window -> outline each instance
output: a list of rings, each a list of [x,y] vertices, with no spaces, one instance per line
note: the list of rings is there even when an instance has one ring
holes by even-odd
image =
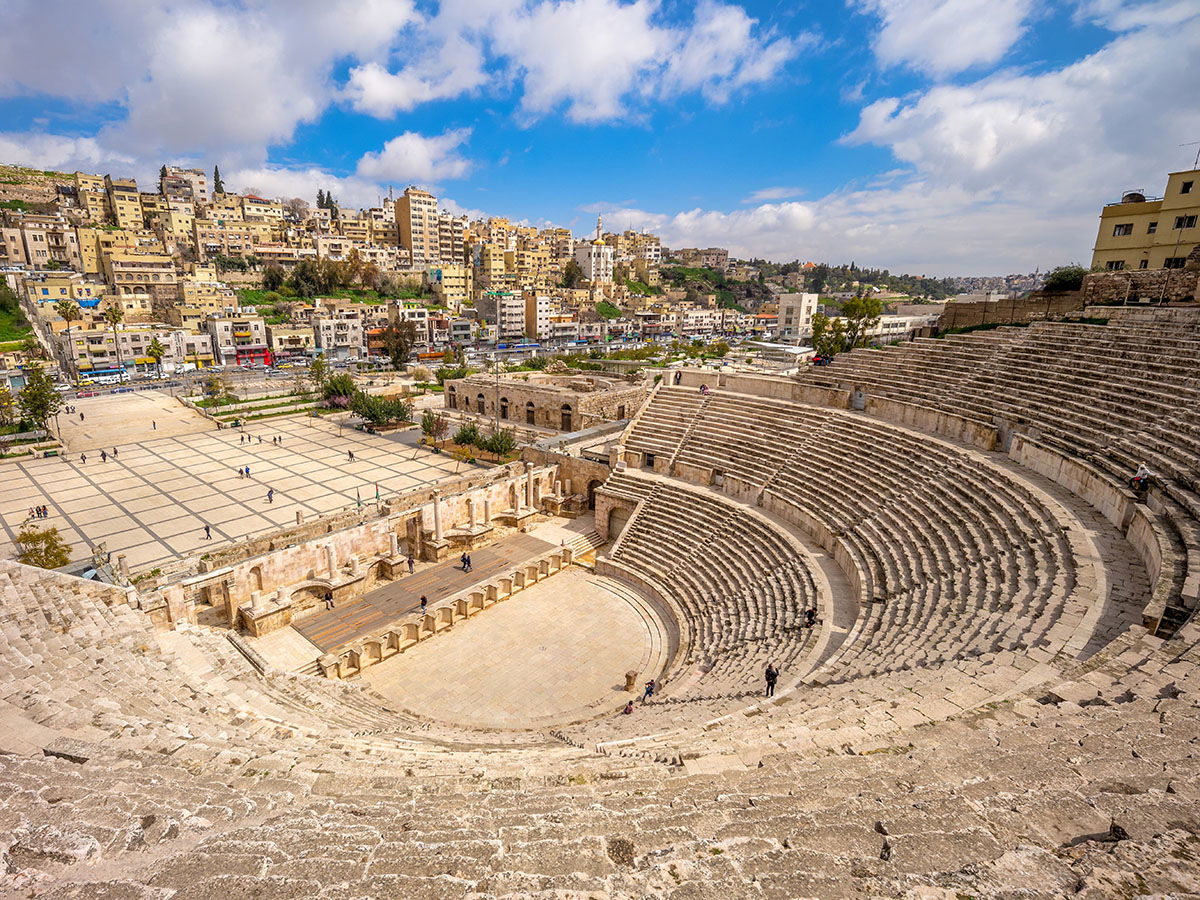
[[[1148,223],[1147,230],[1147,234],[1155,234],[1157,231],[1158,222],[1157,221]]]
[[[1174,227],[1176,229],[1185,229],[1194,228],[1197,223],[1197,215],[1184,215],[1176,217]]]
[[[1165,259],[1164,264],[1164,268],[1171,269],[1181,269],[1185,266],[1186,257],[1170,257]]]
[[[1125,265],[1123,260],[1111,260],[1106,263],[1106,268],[1111,271],[1122,270]]]
[[[1148,269],[1148,259],[1142,259],[1139,263],[1139,269]]]
[[[1132,234],[1133,226],[1130,222],[1125,224],[1120,224],[1114,225],[1113,232],[1113,236],[1127,236]]]
[[[1182,194],[1186,194],[1191,193],[1193,188],[1194,182],[1189,180],[1189,181],[1182,182],[1180,192]]]

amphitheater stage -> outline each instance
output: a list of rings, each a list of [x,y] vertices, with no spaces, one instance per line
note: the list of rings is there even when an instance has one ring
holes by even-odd
[[[473,568],[464,574],[456,558],[430,566],[371,591],[362,597],[330,610],[322,610],[294,623],[293,627],[324,653],[336,650],[358,639],[380,631],[405,616],[416,613],[422,595],[427,597],[431,605],[444,598],[502,573],[553,548],[555,544],[529,534],[517,533],[471,553]]]
[[[661,673],[668,651],[667,627],[650,606],[626,585],[574,565],[444,634],[363,671],[362,682],[411,715],[465,727],[493,729],[547,728],[616,713],[634,694],[624,692],[624,673],[638,671],[638,684]]]

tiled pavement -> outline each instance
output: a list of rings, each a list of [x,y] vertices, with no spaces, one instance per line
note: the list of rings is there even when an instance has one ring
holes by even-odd
[[[98,451],[88,451],[85,464],[75,452],[67,457],[0,463],[0,557],[13,556],[12,540],[33,505],[48,505],[51,516],[37,525],[54,525],[72,546],[74,560],[87,556],[90,547],[103,541],[114,557],[123,552],[131,569],[143,568],[294,522],[298,510],[307,517],[373,501],[377,484],[382,497],[453,475],[458,467],[453,460],[417,447],[415,429],[386,437],[345,429],[322,419],[299,416],[275,419],[248,427],[251,443],[240,443],[241,430],[227,429],[175,437],[160,437],[118,447],[118,456],[102,463]],[[211,525],[213,541],[204,541],[203,525]],[[237,469],[249,465],[251,478],[240,478]],[[267,489],[275,488],[274,503],[267,503]],[[282,446],[270,443],[274,435],[282,435]],[[348,462],[348,450],[354,451],[356,461]]]

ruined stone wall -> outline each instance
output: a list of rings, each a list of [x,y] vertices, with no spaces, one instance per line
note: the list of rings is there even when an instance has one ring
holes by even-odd
[[[1084,304],[1107,304],[1144,301],[1157,302],[1192,302],[1197,298],[1200,270],[1180,269],[1133,269],[1108,272],[1091,273],[1085,277],[1082,292]]]
[[[1077,291],[1054,292],[1033,291],[1027,297],[988,301],[955,302],[947,304],[937,326],[939,331],[990,324],[1018,324],[1058,317],[1066,313],[1081,309],[1085,304],[1082,294]]]
[[[593,391],[574,391],[531,381],[527,383],[503,378],[498,382],[479,377],[447,381],[443,398],[447,408],[489,417],[498,417],[502,425],[533,426],[560,431],[573,431],[608,421],[633,415],[645,399],[647,388],[641,383]],[[564,404],[570,407],[570,428],[564,428]],[[532,407],[533,421],[529,421],[527,413]],[[479,406],[481,396],[483,408]]]

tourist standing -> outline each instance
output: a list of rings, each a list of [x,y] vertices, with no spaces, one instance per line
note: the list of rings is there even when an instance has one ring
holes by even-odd
[[[409,554],[406,561],[407,563],[408,573],[411,575],[414,571],[414,559],[411,554]]]
[[[274,491],[272,487],[267,493],[267,500],[268,504],[273,503]]]
[[[769,663],[766,669],[765,674],[766,687],[765,696],[770,697],[774,696],[777,681],[779,674],[778,670],[774,667],[773,663]]]
[[[648,702],[653,695],[656,687],[655,680],[652,679],[645,683],[643,698],[643,703]]]
[[[423,617],[426,613],[427,607],[427,597],[423,594],[420,599],[420,611]]]

